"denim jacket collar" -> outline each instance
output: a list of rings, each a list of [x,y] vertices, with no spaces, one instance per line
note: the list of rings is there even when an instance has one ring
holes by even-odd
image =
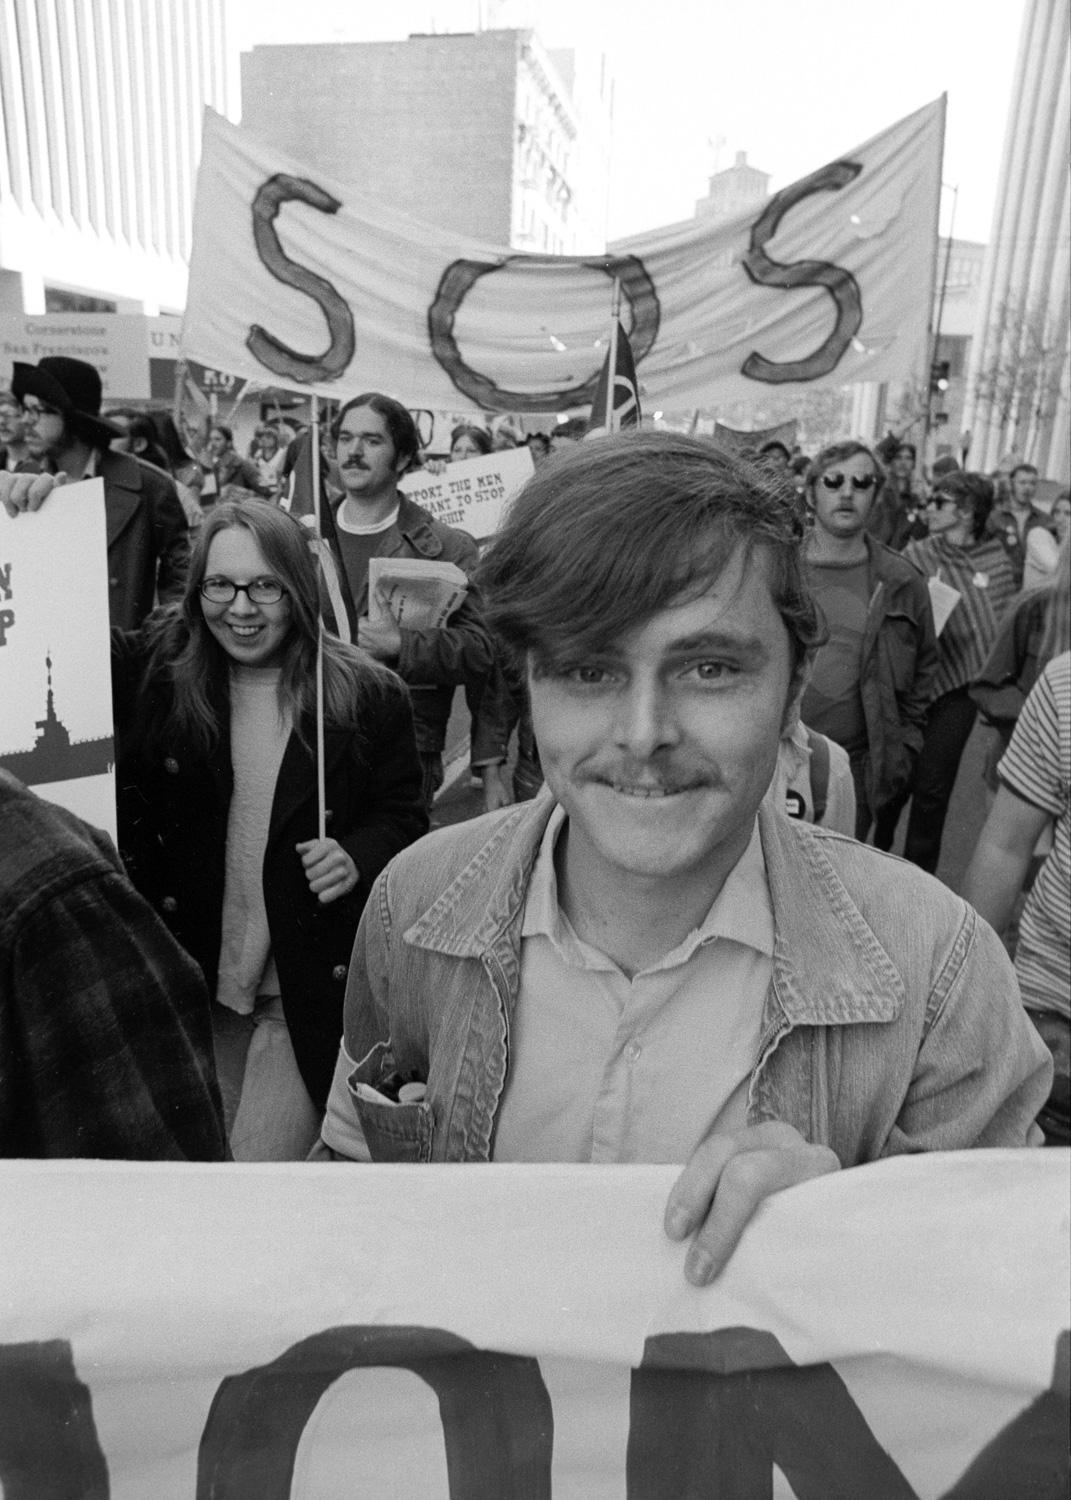
[[[425,913],[405,932],[404,939],[412,945],[453,956],[480,958],[499,941],[519,915],[542,837],[556,804],[551,794],[545,789],[532,801],[521,804],[497,824],[487,841]]]
[[[864,919],[822,848],[823,837],[762,805],[758,815],[775,919],[774,972],[767,1012],[772,1000],[790,1026],[816,1025],[829,1026],[894,1020],[904,1006],[905,992],[900,974]],[[521,908],[539,845],[555,804],[546,790],[532,802],[521,805],[495,825],[485,844],[435,901],[403,934],[407,944],[449,955],[483,959],[512,931],[519,945]]]

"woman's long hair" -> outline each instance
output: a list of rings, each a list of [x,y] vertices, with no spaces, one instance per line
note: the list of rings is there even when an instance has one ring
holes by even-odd
[[[206,517],[194,544],[183,601],[158,612],[153,621],[149,676],[165,673],[174,689],[166,729],[174,729],[191,738],[206,755],[218,741],[223,713],[228,712],[230,658],[209,630],[202,611],[200,589],[213,539],[226,529],[241,528],[249,532],[262,554],[269,570],[285,588],[290,607],[290,627],[283,643],[278,691],[280,712],[289,718],[302,743],[309,744],[305,723],[314,712],[320,601],[317,563],[309,546],[316,535],[286,512],[262,501],[220,503]],[[389,674],[365,652],[324,633],[324,721],[339,728],[357,725],[370,688]]]

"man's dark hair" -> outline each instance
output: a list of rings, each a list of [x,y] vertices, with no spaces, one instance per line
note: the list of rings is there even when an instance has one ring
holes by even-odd
[[[995,486],[985,475],[975,471],[956,471],[944,475],[934,487],[933,498],[948,497],[963,511],[969,513],[971,520],[971,540],[977,542],[983,538],[995,498]]]
[[[332,435],[336,442],[345,416],[351,410],[364,407],[370,408],[383,418],[394,447],[396,460],[404,458],[405,462],[399,472],[403,474],[413,465],[420,452],[420,440],[417,425],[408,409],[395,399],[378,392],[365,392],[346,402],[340,409],[332,428]]]
[[[213,422],[210,427],[210,432],[219,432],[224,436],[228,444],[233,446],[234,437],[232,428],[225,424],[217,422]]]
[[[121,418],[128,424],[127,435],[130,442],[129,452],[140,459],[171,473],[170,465],[158,441],[155,425],[148,414],[133,407],[111,407],[105,416],[109,419]]]
[[[792,457],[791,449],[782,441],[778,439],[772,439],[762,444],[758,451],[760,459],[765,456],[774,452],[779,452],[783,454],[786,462],[790,462]]]
[[[1009,482],[1012,482],[1018,473],[1023,472],[1027,472],[1037,476],[1039,472],[1036,466],[1028,462],[1020,462],[1009,472]]]
[[[771,594],[791,639],[795,682],[823,634],[801,561],[801,525],[792,509],[762,471],[698,438],[662,431],[643,431],[583,441],[541,467],[513,501],[502,528],[483,560],[478,579],[487,596],[486,620],[520,659],[531,652],[537,667],[570,660],[601,649],[670,606],[699,596],[714,584],[731,557],[742,547],[746,561],[756,547],[769,553]]]

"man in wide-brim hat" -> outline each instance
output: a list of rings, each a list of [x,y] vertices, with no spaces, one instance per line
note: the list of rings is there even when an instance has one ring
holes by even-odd
[[[130,455],[110,451],[110,443],[122,430],[101,416],[102,387],[99,372],[87,362],[64,356],[47,356],[36,364],[14,363],[11,388],[26,416],[26,440],[31,458],[50,474],[65,475],[70,482],[99,476],[104,480],[110,615],[112,625],[134,630],[153,608],[157,593],[162,601],[182,594],[189,553],[188,525],[174,484],[168,476]],[[33,479],[24,476],[22,506],[26,504]]]

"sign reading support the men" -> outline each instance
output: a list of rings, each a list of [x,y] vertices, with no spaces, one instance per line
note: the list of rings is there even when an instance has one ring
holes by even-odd
[[[420,470],[405,476],[397,486],[438,521],[465,531],[479,541],[492,536],[499,530],[507,504],[533,473],[533,462],[529,448],[523,447],[451,463],[440,473]]]
[[[661,1217],[676,1168],[559,1166],[161,1165],[65,1161],[0,1163],[0,1484],[7,1495],[137,1500],[334,1500],[343,1495],[419,1500],[826,1500],[1055,1500],[1068,1490],[1068,1151],[980,1151],[897,1159],[816,1180],[767,1199],[717,1284],[700,1292],[683,1280],[684,1248],[665,1239]]]
[[[342,399],[368,388],[398,392],[411,407],[553,414],[590,405],[606,353],[613,282],[621,286],[622,320],[633,354],[645,408],[679,409],[739,400],[773,386],[883,381],[912,377],[925,362],[934,273],[944,99],[922,108],[842,157],[721,224],[700,220],[656,230],[597,255],[557,257],[525,254],[452,235],[275,152],[254,135],[207,110],[196,198],[189,289],[181,342],[186,358],[259,382]]]
[[[116,823],[106,531],[103,480],[94,479],[54,490],[39,510],[10,517],[0,506],[0,765],[47,800],[60,804],[116,839]]]

